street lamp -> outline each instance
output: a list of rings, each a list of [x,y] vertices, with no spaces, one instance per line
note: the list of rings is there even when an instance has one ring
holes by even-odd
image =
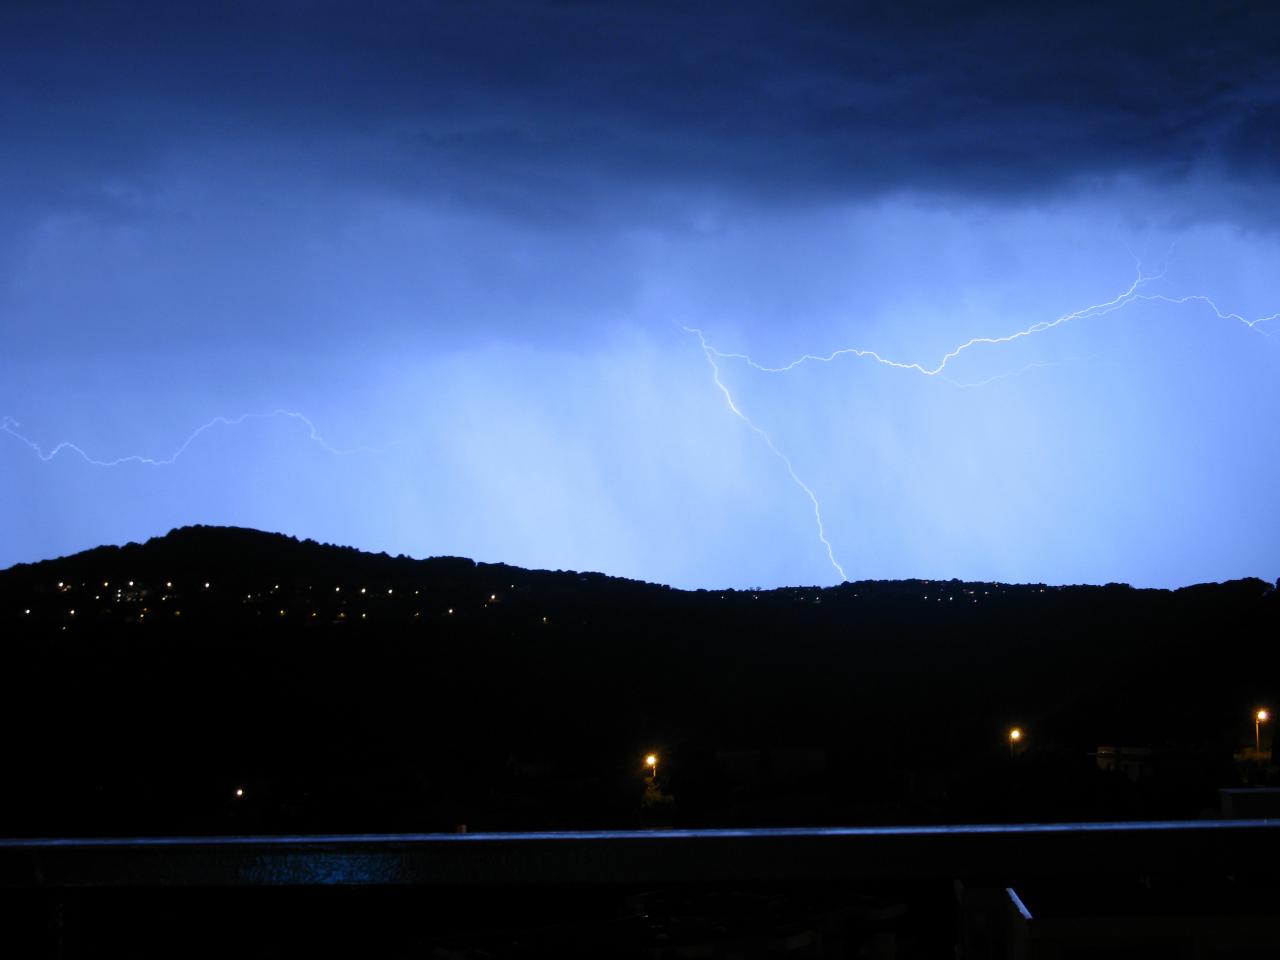
[[[651,775],[656,783],[656,770],[658,759],[656,754],[650,753],[645,757],[644,762],[651,770]]]
[[[1260,755],[1260,724],[1269,720],[1269,713],[1267,709],[1263,708],[1255,711],[1255,753]]]
[[[1018,727],[1014,727],[1010,729],[1008,736],[1010,748],[1010,752],[1011,758],[1015,753],[1015,747],[1023,738],[1023,731]]]

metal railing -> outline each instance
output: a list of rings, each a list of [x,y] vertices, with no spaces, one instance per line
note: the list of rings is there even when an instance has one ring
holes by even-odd
[[[800,881],[891,878],[970,877],[998,884],[1031,878],[1129,874],[1187,874],[1208,871],[1245,871],[1280,862],[1280,820],[1206,820],[1194,821],[885,827],[291,836],[191,837],[0,840],[0,888],[211,887],[259,886],[693,883],[731,880]]]

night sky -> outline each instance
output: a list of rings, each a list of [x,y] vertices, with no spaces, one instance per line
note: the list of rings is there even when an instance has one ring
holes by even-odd
[[[536,567],[592,570],[686,586],[766,586],[904,577],[1172,585],[1280,572],[1280,12],[1270,3],[407,3],[32,3],[0,2],[0,566],[156,535],[185,523],[238,524],[410,556],[453,554]]]

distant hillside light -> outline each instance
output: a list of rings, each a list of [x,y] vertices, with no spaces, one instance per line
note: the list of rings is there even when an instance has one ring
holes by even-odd
[[[650,768],[652,777],[656,780],[656,770],[658,759],[657,754],[651,753],[645,757],[645,765]]]
[[[244,792],[243,788],[236,788],[233,795],[237,798],[241,798],[244,796]]]
[[[1260,708],[1255,711],[1255,754],[1260,755],[1260,724],[1269,720],[1269,711],[1265,708]]]

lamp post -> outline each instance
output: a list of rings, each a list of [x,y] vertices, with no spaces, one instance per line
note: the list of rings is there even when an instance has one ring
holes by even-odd
[[[651,770],[651,774],[654,781],[656,784],[656,770],[658,758],[656,754],[650,753],[645,758],[644,762]]]
[[[1267,709],[1263,708],[1255,711],[1255,754],[1260,757],[1260,724],[1269,720],[1269,713]]]
[[[1008,736],[1010,749],[1010,756],[1014,758],[1016,745],[1023,739],[1023,731],[1018,727],[1014,727],[1010,729]]]

